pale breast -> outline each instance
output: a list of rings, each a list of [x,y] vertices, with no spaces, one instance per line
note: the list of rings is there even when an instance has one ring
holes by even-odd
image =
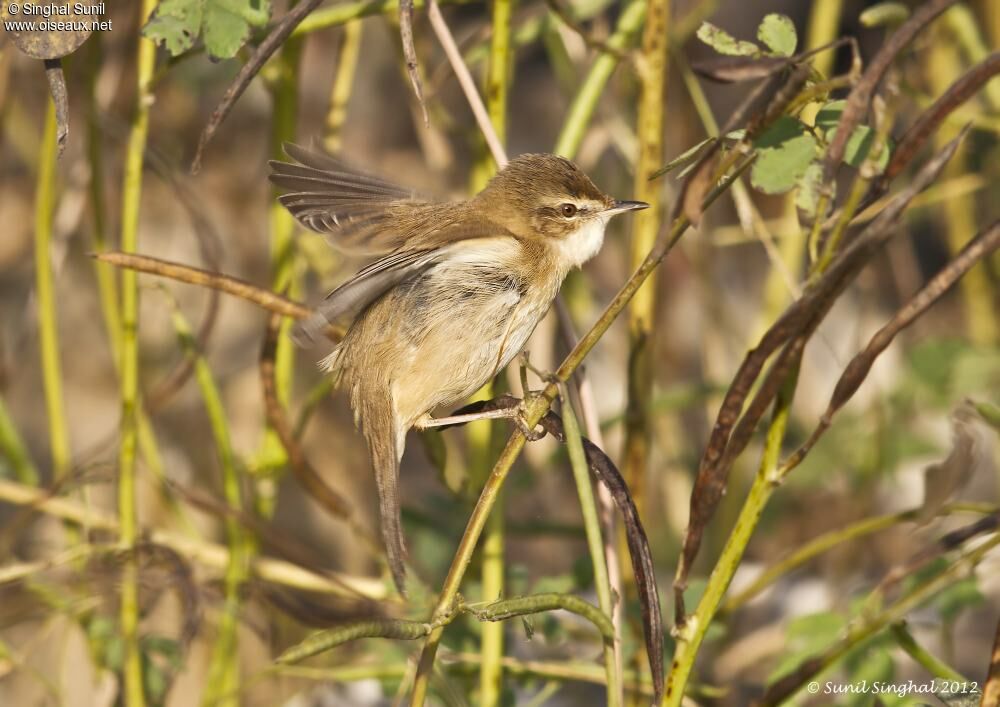
[[[554,299],[566,270],[543,256],[533,258],[527,269],[521,244],[512,237],[463,242],[449,257],[417,277],[399,285],[370,307],[352,327],[341,349],[340,358],[348,375],[358,371],[389,384],[398,414],[407,427],[433,409],[463,401],[502,370],[518,354]]]

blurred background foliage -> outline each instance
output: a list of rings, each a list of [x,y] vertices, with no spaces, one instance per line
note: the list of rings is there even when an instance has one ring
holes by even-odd
[[[267,315],[250,303],[184,284],[117,271],[87,255],[120,248],[229,274],[310,303],[363,264],[299,229],[275,201],[265,171],[283,141],[316,142],[365,169],[422,189],[460,196],[480,187],[493,169],[480,132],[418,2],[413,31],[430,122],[426,125],[406,72],[395,3],[376,0],[321,5],[264,66],[207,146],[197,175],[188,170],[206,120],[285,2],[162,0],[142,43],[139,32],[155,1],[108,4],[112,25],[65,60],[71,131],[65,155],[55,163],[55,120],[41,66],[0,41],[0,704],[133,704],[359,705],[400,703],[413,681],[419,643],[365,637],[300,665],[274,666],[274,658],[316,629],[374,617],[426,620],[485,477],[506,435],[502,425],[429,435],[411,446],[403,465],[404,519],[416,581],[405,605],[391,590],[379,547],[368,459],[341,394],[330,395],[315,365],[323,350],[297,350],[281,335],[273,359],[274,386],[310,465],[349,507],[346,521],[299,484],[266,415],[259,368]],[[987,554],[965,572],[939,542],[950,531],[996,515],[1000,389],[1000,260],[995,253],[977,265],[879,358],[864,385],[764,511],[699,654],[688,695],[697,704],[746,705],[878,612],[886,581],[919,588],[942,576],[941,587],[822,666],[822,681],[986,680],[1000,607],[997,557]],[[632,315],[615,322],[585,363],[604,447],[633,485],[658,570],[665,617],[672,616],[669,583],[680,552],[694,479],[724,393],[743,357],[806,285],[807,236],[817,206],[809,169],[832,136],[819,102],[775,125],[743,187],[725,193],[661,265],[645,326]],[[980,230],[1000,218],[1000,79],[995,79],[945,121],[932,142],[940,148],[968,122],[971,130],[938,181],[916,198],[894,237],[838,300],[805,350],[783,448],[793,452],[815,426],[845,365],[879,327]],[[566,117],[591,67],[622,50],[606,44],[634,4],[600,0],[504,3],[450,2],[443,9],[510,155],[550,150],[566,136]],[[719,131],[749,91],[746,83],[715,83],[693,73],[692,66],[726,53],[789,55],[849,35],[866,63],[909,10],[882,6],[889,20],[869,27],[859,0],[672,0],[666,25],[661,166]],[[466,616],[449,625],[431,682],[432,699],[444,704],[604,705],[606,679],[597,632],[578,617],[561,611],[489,626]],[[500,593],[572,592],[596,603],[593,569],[565,449],[548,439],[527,446],[486,534],[501,546]],[[1000,3],[971,0],[955,4],[916,38],[897,60],[890,149],[919,112],[1000,45]],[[631,54],[613,71],[571,153],[604,191],[630,199],[645,134],[639,116],[645,55]],[[612,222],[604,250],[563,288],[574,329],[586,332],[637,264],[626,222]],[[687,607],[695,607],[756,475],[765,439],[759,433],[736,462],[687,587]],[[627,704],[645,703],[651,690],[634,596],[626,582],[622,647]],[[528,344],[534,366],[553,370],[568,350],[550,314]],[[499,598],[478,553],[461,592],[471,600]],[[680,165],[646,186],[661,201],[660,224],[680,195]],[[815,70],[829,78],[850,70],[850,51],[843,47],[817,56]],[[490,66],[497,17],[511,28],[505,71]],[[858,168],[876,128],[872,122],[844,160]],[[876,705],[874,694],[815,698],[815,704]],[[637,399],[645,416],[644,451],[630,434]],[[942,555],[894,580],[892,574],[940,545]],[[922,704],[939,698],[881,695],[878,705]],[[623,46],[651,41],[635,22]],[[771,12],[787,16],[758,36],[758,26]],[[495,386],[520,391],[516,370]],[[733,37],[698,31],[706,19]],[[633,368],[643,340],[647,367]]]

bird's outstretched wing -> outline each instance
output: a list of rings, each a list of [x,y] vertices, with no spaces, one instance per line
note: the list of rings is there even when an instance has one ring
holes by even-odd
[[[422,206],[430,207],[433,202],[418,197],[414,192],[374,176],[362,173],[332,156],[287,142],[284,146],[286,154],[296,162],[270,161],[270,180],[279,187],[290,190],[278,199],[302,225],[326,236],[335,247],[347,252],[362,254],[379,254],[391,252],[404,244],[407,235],[401,227],[405,224],[405,215]]]
[[[496,237],[512,237],[512,233],[480,210],[472,212],[461,203],[432,201],[418,198],[415,193],[374,176],[360,173],[332,156],[286,142],[285,151],[296,163],[271,161],[270,181],[290,192],[279,197],[279,201],[306,227],[326,235],[336,248],[349,252],[383,256],[363,269],[331,293],[317,309],[316,314],[298,325],[294,332],[295,339],[304,344],[313,341],[321,329],[333,321],[352,319],[393,287],[422,274],[447,255],[453,244],[463,240]]]

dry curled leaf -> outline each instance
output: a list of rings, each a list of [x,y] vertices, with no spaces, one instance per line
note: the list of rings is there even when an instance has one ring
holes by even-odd
[[[925,523],[934,517],[943,505],[968,483],[976,470],[983,462],[984,458],[975,424],[977,417],[976,410],[969,401],[965,401],[952,413],[952,447],[946,458],[925,468],[924,473],[924,499],[921,509],[920,522]]]

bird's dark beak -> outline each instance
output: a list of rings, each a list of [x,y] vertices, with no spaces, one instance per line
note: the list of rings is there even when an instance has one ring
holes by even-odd
[[[649,207],[648,203],[640,201],[636,201],[614,200],[611,206],[607,209],[606,213],[613,215],[629,211],[645,209]]]

